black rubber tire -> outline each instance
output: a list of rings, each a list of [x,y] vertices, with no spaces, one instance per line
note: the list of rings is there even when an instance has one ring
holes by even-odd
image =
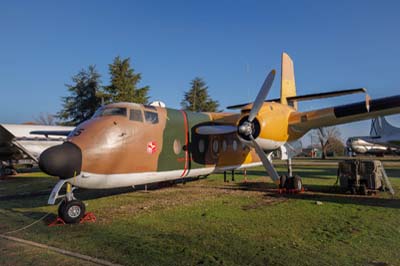
[[[293,178],[293,188],[299,191],[302,191],[303,186],[302,185],[302,180],[300,176],[299,175],[295,175]]]
[[[85,206],[83,202],[78,200],[71,200],[73,201],[65,202],[65,205],[61,208],[59,208],[60,216],[66,223],[70,224],[79,223],[79,222],[84,215],[85,213]]]
[[[286,188],[286,182],[287,178],[286,175],[282,175],[281,177],[280,175],[280,181],[279,188],[284,189],[282,188]]]
[[[63,201],[59,204],[58,209],[58,216],[61,217],[62,217],[62,213],[64,212],[65,204],[66,206],[66,202],[65,200],[61,200]]]

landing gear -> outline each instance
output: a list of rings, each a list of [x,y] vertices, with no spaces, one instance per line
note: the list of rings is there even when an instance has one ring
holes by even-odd
[[[293,177],[292,168],[292,164],[291,159],[288,159],[287,162],[288,172],[288,176],[284,175],[280,176],[279,189],[284,189],[287,191],[292,191],[299,192],[303,191],[302,178],[298,175],[294,175]]]
[[[58,215],[62,220],[64,222],[70,224],[79,223],[85,217],[85,213],[86,209],[84,203],[74,197],[73,192],[76,189],[72,185],[64,180],[60,180],[53,189],[48,202],[50,204],[55,204],[56,200],[60,198],[63,199],[59,205],[58,210]],[[67,184],[66,191],[66,195],[57,195],[65,183]]]
[[[75,223],[79,223],[85,213],[85,206],[83,202],[78,200],[67,201],[65,200],[59,205],[58,212],[59,217],[63,219],[66,223],[70,223],[74,224]]]
[[[298,191],[302,191],[303,187],[302,184],[302,180],[300,176],[299,175],[295,175],[293,178],[293,185],[294,189]]]
[[[2,160],[1,162],[0,160],[0,176],[7,176],[16,175],[17,173],[17,172],[13,165],[11,161],[10,160],[8,164],[3,164]]]
[[[280,181],[279,188],[281,189],[286,188],[287,175],[286,177],[286,175],[282,175],[281,177],[280,175]]]

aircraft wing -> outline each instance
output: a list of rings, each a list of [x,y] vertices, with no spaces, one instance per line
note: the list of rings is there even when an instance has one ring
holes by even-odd
[[[40,130],[36,130],[34,131],[30,131],[30,134],[35,135],[43,135],[47,137],[50,135],[51,136],[63,136],[67,137],[72,131],[73,130]]]
[[[23,158],[23,152],[18,146],[14,145],[15,136],[2,125],[0,123],[0,160],[4,160],[17,159]]]
[[[25,158],[29,158],[37,162],[40,153],[45,149],[51,146],[62,143],[66,137],[74,128],[73,127],[30,125],[22,125],[0,124],[0,160],[16,160]]]
[[[338,106],[305,112],[295,112],[290,116],[289,121],[290,128],[295,132],[304,132],[312,129],[357,121],[369,119],[379,116],[383,116],[398,113],[400,113],[400,95],[399,95],[373,100],[368,100],[360,102]]]

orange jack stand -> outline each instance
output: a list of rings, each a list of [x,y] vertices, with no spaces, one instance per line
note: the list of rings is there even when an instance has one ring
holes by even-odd
[[[81,224],[87,222],[96,222],[97,219],[95,215],[91,212],[87,212],[81,219],[79,222],[79,224]],[[54,226],[65,225],[66,223],[63,219],[58,216],[57,216],[56,220],[55,220],[48,225],[50,227]]]

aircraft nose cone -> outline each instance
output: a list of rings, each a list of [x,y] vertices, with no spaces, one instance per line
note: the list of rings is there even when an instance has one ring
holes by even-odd
[[[47,149],[40,155],[39,162],[39,166],[42,171],[50,175],[59,177],[62,179],[67,179],[73,177],[81,173],[82,159],[82,154],[81,150],[78,146],[73,143],[69,142],[62,143],[64,144],[51,147]]]

